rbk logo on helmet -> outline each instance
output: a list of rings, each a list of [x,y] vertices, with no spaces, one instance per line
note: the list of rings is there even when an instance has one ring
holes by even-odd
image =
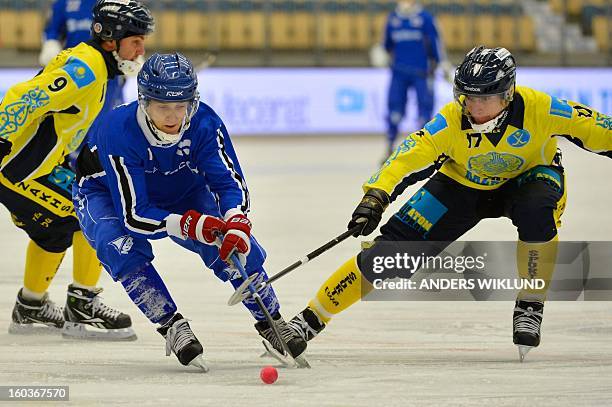
[[[166,96],[173,96],[171,97],[183,96],[184,91],[177,91],[179,92],[172,91],[168,91],[166,94]]]

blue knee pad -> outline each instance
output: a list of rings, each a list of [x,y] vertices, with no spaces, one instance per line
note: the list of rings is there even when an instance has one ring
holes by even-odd
[[[145,267],[135,272],[130,273],[122,277],[120,281],[132,301],[152,323],[163,323],[171,318],[177,312],[177,307],[163,281],[156,270],[151,264],[147,264]]]

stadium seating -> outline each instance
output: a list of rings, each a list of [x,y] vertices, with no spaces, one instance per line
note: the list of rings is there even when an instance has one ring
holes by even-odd
[[[610,0],[567,0],[569,1],[561,0],[549,0],[549,3],[553,11],[559,14],[563,14],[565,6],[567,9],[567,13],[571,16],[579,16],[583,11],[584,7],[589,6],[600,6],[602,7],[608,5]]]
[[[606,49],[610,50],[612,46],[612,23],[610,20],[610,18],[605,15],[600,15],[593,18],[593,34],[597,43],[598,47],[601,49]]]
[[[316,20],[314,12],[314,3],[311,1],[273,1],[270,13],[270,48],[278,50],[303,50],[315,48],[316,40]]]
[[[365,50],[382,40],[386,18],[396,5],[393,0],[221,0],[213,1],[191,0],[158,0],[149,2],[157,21],[157,31],[149,41],[153,49],[218,50],[294,50],[299,51],[316,50]],[[531,18],[525,14],[515,0],[431,0],[424,2],[428,9],[437,16],[439,28],[448,51],[464,51],[477,44],[505,46],[515,51],[534,52],[536,42],[534,24]],[[39,48],[44,21],[44,10],[51,0],[0,0],[0,47],[34,50]],[[599,16],[600,7],[607,0],[570,0],[571,12],[591,11],[584,13],[600,47],[607,47],[610,41],[605,16]],[[549,0],[552,8],[558,8],[563,0]]]
[[[19,14],[16,10],[10,9],[0,9],[0,47],[11,48],[17,48],[18,44],[19,34]]]

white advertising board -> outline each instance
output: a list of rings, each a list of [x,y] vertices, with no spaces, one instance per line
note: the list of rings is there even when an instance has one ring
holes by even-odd
[[[390,74],[387,69],[361,68],[209,68],[199,73],[201,99],[215,109],[225,122],[231,134],[289,135],[294,134],[340,134],[381,133],[385,131],[386,99]],[[562,98],[574,100],[591,106],[605,114],[612,114],[612,68],[521,68],[517,74],[517,82],[552,94]],[[11,84],[28,79],[37,72],[31,69],[0,69],[0,98]],[[452,87],[440,77],[435,81],[436,103],[434,112],[452,99]],[[413,130],[416,109],[414,94],[410,93],[406,119],[402,125],[403,130]],[[136,100],[136,79],[130,79],[124,89],[126,101]]]

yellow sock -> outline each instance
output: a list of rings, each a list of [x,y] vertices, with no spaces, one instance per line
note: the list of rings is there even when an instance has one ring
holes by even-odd
[[[64,256],[65,252],[58,253],[48,252],[37,245],[34,241],[30,240],[27,248],[26,257],[24,279],[24,287],[31,292],[41,295],[45,293],[50,285],[52,280],[55,275]]]
[[[346,309],[362,298],[362,284],[366,284],[363,295],[372,290],[372,286],[368,282],[362,283],[363,279],[357,264],[356,256],[350,259],[328,278],[308,305],[319,317],[323,322],[328,323],[334,315],[339,313]]]
[[[73,235],[73,279],[76,284],[85,288],[90,287],[95,287],[99,279],[102,270],[101,265],[96,255],[95,251],[89,244],[80,230]]]
[[[518,241],[517,246],[517,261],[519,277],[523,279],[539,279],[544,280],[545,284],[544,288],[540,289],[533,289],[525,288],[519,292],[518,299],[545,301],[547,291],[555,269],[557,253],[558,234],[554,238],[547,242],[533,243]]]

